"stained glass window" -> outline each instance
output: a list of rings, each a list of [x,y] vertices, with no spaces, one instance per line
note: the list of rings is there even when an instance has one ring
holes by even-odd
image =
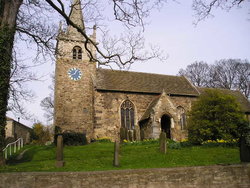
[[[181,127],[181,131],[182,130],[186,129],[186,118],[185,109],[183,107],[179,106],[177,108],[178,113],[179,121]]]
[[[129,130],[133,130],[135,128],[134,123],[134,106],[132,102],[128,100],[127,100],[123,102],[121,106],[121,126],[128,129]]]

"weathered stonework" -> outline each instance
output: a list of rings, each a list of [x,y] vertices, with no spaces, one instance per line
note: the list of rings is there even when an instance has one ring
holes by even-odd
[[[123,102],[128,99],[134,104],[135,108],[135,115],[136,129],[140,132],[139,122],[141,118],[147,109],[147,108],[154,99],[158,98],[158,95],[154,94],[136,94],[116,92],[101,92],[95,91],[95,114],[94,137],[95,139],[105,137],[109,137],[113,140],[119,138],[119,132],[121,125],[121,118],[120,107]],[[168,114],[172,117],[174,122],[172,126],[173,136],[174,139],[179,140],[186,138],[186,130],[181,130],[179,123],[179,117],[176,111],[178,106],[182,106],[184,108],[188,111],[191,109],[191,102],[197,98],[191,97],[168,97],[166,95],[164,99],[164,97],[160,99],[160,103],[155,108],[153,122],[150,123],[150,129],[152,129],[152,125],[157,128],[157,132],[151,136],[152,131],[149,136],[144,138],[159,138],[160,130],[160,120],[163,114]],[[170,103],[168,104],[166,98],[170,98],[169,99]]]
[[[12,142],[18,139],[19,138],[23,138],[24,144],[30,143],[30,137],[32,129],[10,118],[7,118],[6,131],[6,135],[5,135],[7,143]]]
[[[121,118],[120,107],[123,102],[127,99],[128,99],[134,104],[135,108],[135,123],[136,121],[135,128],[139,131],[139,127],[138,123],[141,117],[147,108],[147,107],[152,100],[157,96],[153,95],[150,95],[136,94],[116,92],[100,92],[96,91],[95,94],[95,121],[94,134],[95,138],[109,137],[113,140],[118,139],[119,137],[119,132],[121,125]]]
[[[39,188],[43,187],[50,188],[125,188],[126,187],[133,188],[174,188],[246,188],[250,187],[250,180],[249,176],[250,172],[250,164],[242,164],[240,165],[214,166],[192,167],[171,168],[149,169],[118,170],[87,172],[24,172],[0,173],[0,188]]]

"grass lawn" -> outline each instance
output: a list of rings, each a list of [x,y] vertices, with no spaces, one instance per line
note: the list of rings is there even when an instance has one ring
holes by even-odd
[[[239,155],[239,147],[211,147],[199,146],[183,147],[179,149],[168,149],[167,154],[162,154],[158,152],[159,148],[157,143],[153,143],[142,145],[121,145],[120,156],[120,167],[112,167],[113,159],[113,153],[114,143],[101,143],[97,142],[83,146],[64,146],[64,160],[67,164],[61,168],[55,168],[55,154],[56,148],[53,146],[26,146],[25,149],[28,149],[21,160],[17,160],[13,159],[9,160],[7,165],[3,167],[0,167],[0,172],[13,172],[36,171],[93,171],[100,170],[123,169],[148,168],[181,167],[179,166],[198,166],[220,164],[234,164],[240,162]]]

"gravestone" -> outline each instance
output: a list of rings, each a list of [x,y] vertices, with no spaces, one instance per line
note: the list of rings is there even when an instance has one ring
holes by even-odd
[[[62,167],[64,166],[63,155],[63,139],[62,135],[58,135],[57,139],[57,143],[56,156],[56,167]]]
[[[161,132],[159,140],[160,144],[160,152],[166,154],[167,149],[166,144],[166,133],[165,132]]]
[[[240,158],[241,162],[250,162],[250,127],[246,127],[248,128],[245,128],[244,133],[241,138],[240,141]]]
[[[120,145],[118,141],[115,141],[114,146],[114,155],[113,166],[118,167],[119,167],[119,153]]]

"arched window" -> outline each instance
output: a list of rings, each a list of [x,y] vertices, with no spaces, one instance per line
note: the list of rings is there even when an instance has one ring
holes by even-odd
[[[128,100],[127,100],[123,102],[121,106],[121,126],[128,129],[129,130],[133,130],[135,128],[134,123],[134,106],[132,102]]]
[[[73,51],[73,59],[82,59],[82,51],[81,47],[77,46],[74,47],[72,53]]]
[[[185,109],[183,107],[179,106],[178,105],[177,110],[179,119],[180,127],[181,125],[181,130],[187,129],[186,128],[186,118]]]

